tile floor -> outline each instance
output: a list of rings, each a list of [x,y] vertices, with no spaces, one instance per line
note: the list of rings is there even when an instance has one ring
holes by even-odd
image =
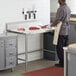
[[[53,61],[47,60],[41,59],[43,60],[39,60],[28,62],[27,72],[40,69],[43,68],[51,66],[52,66],[58,61]],[[6,70],[0,71],[0,76],[22,76],[22,73],[25,73],[25,64],[18,64],[15,68],[13,72],[12,73],[10,69]]]

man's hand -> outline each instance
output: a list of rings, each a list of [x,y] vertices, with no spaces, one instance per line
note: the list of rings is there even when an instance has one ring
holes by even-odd
[[[51,27],[55,27],[56,26],[54,22],[51,24]]]
[[[52,27],[58,26],[56,25],[60,22],[56,22],[56,21],[52,23],[51,26]]]

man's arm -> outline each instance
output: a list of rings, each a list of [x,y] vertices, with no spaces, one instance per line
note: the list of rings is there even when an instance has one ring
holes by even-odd
[[[64,15],[65,17],[64,13],[64,10],[60,8],[57,10],[55,21],[50,25],[53,27],[55,27],[61,20],[62,22]]]

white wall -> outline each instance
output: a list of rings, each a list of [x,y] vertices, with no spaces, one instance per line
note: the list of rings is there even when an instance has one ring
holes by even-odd
[[[76,14],[76,0],[66,0],[69,7],[70,7],[71,11],[72,14]]]
[[[50,8],[51,12],[56,12],[58,7],[58,0],[50,0]]]
[[[16,21],[20,21],[24,20],[24,18],[22,14],[22,10],[24,7],[25,12],[29,10],[31,10],[36,9],[37,11],[37,19],[41,21],[43,24],[49,24],[50,22],[50,17],[49,19],[50,13],[50,8],[49,10],[50,6],[50,0],[0,0],[0,33],[2,33],[4,31],[5,27],[5,23],[10,22]]]

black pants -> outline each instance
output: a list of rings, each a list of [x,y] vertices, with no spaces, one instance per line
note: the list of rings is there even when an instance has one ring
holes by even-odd
[[[62,64],[64,63],[64,51],[63,47],[68,45],[68,35],[63,36],[65,35],[59,35],[58,42],[57,47],[56,45],[57,54],[59,59],[59,63]]]

